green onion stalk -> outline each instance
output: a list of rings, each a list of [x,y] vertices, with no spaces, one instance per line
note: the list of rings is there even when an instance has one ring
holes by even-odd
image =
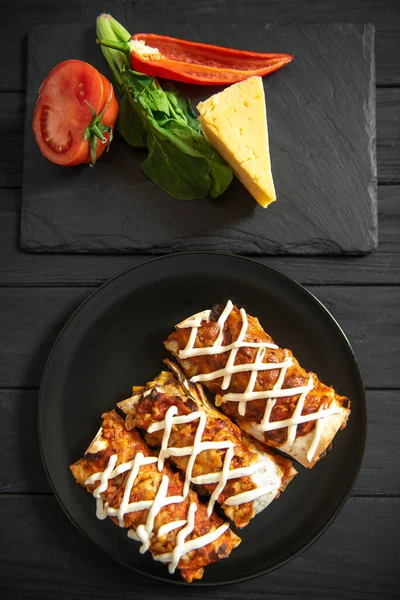
[[[131,68],[127,54],[118,50],[112,49],[103,45],[109,42],[119,44],[128,42],[131,38],[130,33],[117,21],[109,14],[103,13],[97,17],[96,24],[97,43],[101,45],[102,52],[119,86],[123,85],[120,73],[127,68]]]

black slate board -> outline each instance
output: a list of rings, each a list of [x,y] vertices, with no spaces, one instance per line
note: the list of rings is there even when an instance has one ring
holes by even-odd
[[[87,166],[61,168],[45,160],[36,146],[31,130],[31,120],[39,86],[49,70],[61,60],[75,58],[89,61],[111,79],[107,65],[94,41],[95,29],[73,24],[57,27],[40,26],[30,32],[28,55],[21,244],[24,249],[41,252],[88,252],[163,253],[186,250],[220,250],[246,254],[290,253],[295,254],[361,254],[371,252],[377,246],[377,201],[376,184],[374,31],[373,25],[334,24],[320,25],[268,25],[249,26],[194,23],[175,25],[136,20],[135,24],[125,24],[136,31],[149,31],[217,44],[260,51],[280,51],[295,54],[295,60],[288,66],[264,79],[269,124],[272,165],[278,200],[267,209],[262,209],[236,179],[222,198],[183,202],[171,198],[146,178],[140,168],[146,152],[129,147],[117,133],[110,152],[102,157],[94,170]],[[190,95],[194,104],[222,88],[180,86],[183,92]]]

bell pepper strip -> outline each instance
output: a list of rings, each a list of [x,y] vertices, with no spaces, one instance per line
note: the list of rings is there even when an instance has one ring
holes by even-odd
[[[291,54],[263,53],[228,48],[207,44],[194,42],[166,36],[148,33],[139,33],[132,36],[130,40],[117,42],[104,39],[97,39],[98,43],[104,46],[119,50],[129,57],[132,68],[137,71],[150,75],[187,83],[202,85],[222,85],[231,84],[245,79],[252,76],[265,76],[279,69],[294,59]]]

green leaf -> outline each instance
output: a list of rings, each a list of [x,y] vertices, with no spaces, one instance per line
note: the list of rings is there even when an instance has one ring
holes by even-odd
[[[210,171],[210,175],[212,180],[212,185],[209,193],[212,198],[215,198],[221,195],[230,185],[233,179],[233,174],[232,170],[218,153],[207,141],[204,136],[199,134],[195,139],[197,148],[200,153],[208,163]]]
[[[145,102],[148,108],[154,113],[159,112],[165,115],[170,116],[170,107],[166,96],[162,89],[158,88],[155,89],[151,88],[148,89],[141,95],[140,100],[142,103]]]
[[[151,94],[156,93],[161,89],[156,83],[156,81],[153,77],[140,73],[136,72],[130,69],[125,69],[121,75],[123,81],[125,93],[129,93],[136,101],[141,96],[147,98],[151,97]]]
[[[152,86],[156,87],[156,81],[154,77],[135,71],[131,69],[125,69],[122,74],[124,81],[135,89],[138,94],[143,90],[148,88]]]
[[[120,106],[117,124],[117,129],[122,135],[127,143],[135,147],[144,148],[147,146],[146,140],[147,136],[143,121],[139,117],[132,108],[130,100],[128,95],[124,94]]]
[[[209,193],[212,198],[215,198],[222,194],[229,186],[233,178],[233,173],[231,168],[227,165],[223,159],[210,145],[203,135],[192,130],[189,126],[174,120],[169,120],[164,126],[162,130],[158,128],[158,132],[171,141],[181,152],[196,158],[207,161],[211,183]],[[153,131],[157,128],[157,124],[153,124]]]
[[[175,90],[165,90],[165,93],[169,101],[174,108],[176,112],[182,116],[190,127],[199,133],[201,132],[200,124],[196,115],[193,109],[190,99],[187,97],[183,97]]]
[[[147,142],[149,154],[148,158],[143,162],[141,166],[144,172],[153,182],[170,195],[180,200],[189,200],[201,198],[207,196],[212,184],[209,174],[208,162],[202,159],[194,158],[187,154],[183,153],[172,143],[168,140],[162,140],[149,133]]]
[[[179,121],[175,119],[168,119],[162,124],[155,119],[151,124],[151,128],[156,136],[167,139],[173,143],[181,152],[199,158],[203,158],[203,153],[198,149],[199,141],[200,134],[198,134],[188,125],[182,121]]]
[[[148,118],[147,126],[148,130],[152,134],[152,138],[148,138],[147,144],[150,151],[149,139],[154,157],[147,163],[141,166],[150,179],[171,195],[178,199],[191,199],[203,197],[208,193],[200,192],[207,185],[207,190],[211,197],[215,198],[222,194],[230,184],[233,178],[232,170],[209,144],[202,134],[196,132],[189,125],[175,119],[168,119],[162,124],[153,118]],[[184,173],[180,171],[180,165]],[[156,162],[156,156],[159,162]]]
[[[209,161],[210,173],[212,181],[212,185],[209,193],[211,198],[216,198],[226,191],[233,179],[233,172],[231,168],[224,162],[222,164],[219,160],[214,162]],[[217,155],[220,160],[221,156]]]

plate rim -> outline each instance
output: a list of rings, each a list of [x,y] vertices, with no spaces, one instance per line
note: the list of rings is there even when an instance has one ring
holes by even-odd
[[[345,333],[335,318],[324,304],[311,292],[304,286],[296,280],[267,265],[262,264],[259,260],[250,257],[222,251],[203,250],[205,251],[193,251],[175,252],[146,259],[120,271],[94,289],[73,311],[58,333],[49,353],[43,370],[38,393],[37,416],[37,428],[41,461],[48,481],[54,495],[67,518],[81,534],[104,553],[123,566],[144,576],[165,583],[177,585],[196,587],[212,587],[235,584],[257,578],[272,572],[287,564],[300,555],[320,538],[340,513],[349,497],[360,472],[365,454],[367,431],[367,410],[366,393],[364,383],[355,353]],[[75,521],[66,508],[61,497],[52,481],[46,460],[42,437],[44,427],[40,420],[43,412],[43,400],[45,384],[52,358],[66,330],[77,315],[93,297],[120,277],[129,272],[156,262],[189,255],[217,255],[252,263],[270,272],[290,285],[294,285],[299,291],[310,299],[325,315],[330,320],[342,338],[353,363],[353,368],[357,378],[357,385],[363,404],[361,415],[362,437],[360,441],[360,449],[356,464],[348,488],[335,509],[318,532],[293,553],[273,565],[255,573],[233,579],[210,582],[199,580],[194,580],[189,584],[183,580],[165,577],[153,574],[125,562],[120,558],[115,556],[87,534],[80,524]]]

